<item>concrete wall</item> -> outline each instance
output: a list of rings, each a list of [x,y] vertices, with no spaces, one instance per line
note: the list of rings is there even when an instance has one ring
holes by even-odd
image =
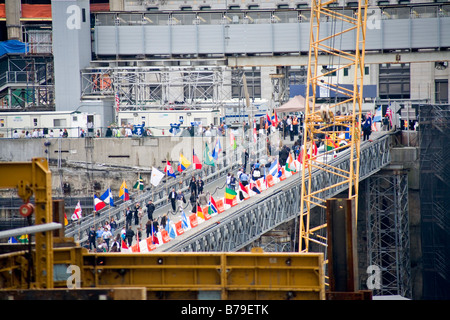
[[[80,70],[88,67],[91,59],[90,14],[89,0],[60,0],[58,1],[52,1],[52,29],[55,85],[55,102],[57,111],[66,110],[75,110],[79,107],[81,94],[81,89]]]
[[[67,163],[74,162],[85,162],[116,166],[149,168],[153,166],[161,168],[167,159],[177,164],[181,152],[191,162],[193,149],[201,162],[206,142],[212,151],[212,137],[160,137],[156,138],[146,137],[144,138],[74,138],[32,139],[0,139],[0,161],[29,161],[35,157],[48,157],[55,160],[59,158]],[[223,148],[227,145],[225,137],[221,137],[221,144]],[[44,151],[48,148],[43,144],[49,141],[48,154]]]

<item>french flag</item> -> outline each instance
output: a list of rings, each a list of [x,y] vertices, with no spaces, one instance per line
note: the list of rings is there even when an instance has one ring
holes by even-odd
[[[104,208],[106,207],[106,203],[104,202],[95,195],[94,196],[94,205],[95,211],[99,211]]]

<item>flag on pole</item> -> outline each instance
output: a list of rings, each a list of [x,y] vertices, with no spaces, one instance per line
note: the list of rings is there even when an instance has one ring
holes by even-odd
[[[278,162],[276,158],[272,163],[269,169],[269,174],[270,174],[274,177],[276,177],[278,174]]]
[[[215,166],[214,159],[209,150],[208,144],[205,141],[205,149],[203,159],[204,159],[203,162],[207,165]]]
[[[279,121],[278,122],[278,118],[276,113],[274,110],[272,117],[272,122],[274,127],[276,127],[277,126]]]
[[[213,197],[211,196],[213,195],[210,195],[210,199],[208,205],[209,205],[208,214],[211,215],[217,214],[218,212],[216,203]]]
[[[116,112],[119,112],[120,102],[120,97],[118,92],[116,92],[115,96]]]
[[[249,186],[250,189],[254,192],[258,194],[262,193],[261,192],[259,189],[257,184],[252,180],[251,179]],[[265,182],[265,177],[263,177],[263,178]]]
[[[326,136],[325,139],[325,150],[328,151],[332,150],[338,147],[338,145],[328,136]]]
[[[106,203],[100,199],[94,194],[94,205],[95,211],[99,211],[104,208],[106,207]]]
[[[134,184],[133,188],[135,189],[144,190],[144,182],[140,174],[139,177],[135,184]]]
[[[129,252],[129,249],[126,243],[122,238],[121,240],[121,252]]]
[[[272,121],[267,112],[266,115],[267,121],[266,119],[267,126],[272,126]]]
[[[164,171],[167,175],[172,177],[175,178],[176,178],[176,176],[174,172],[173,168],[170,163],[168,160],[164,169]]]
[[[169,228],[170,230],[168,232],[169,237],[173,239],[177,236],[176,235],[175,227],[172,223],[172,226],[171,224]]]
[[[119,190],[119,197],[124,201],[128,201],[129,199],[129,195],[127,186],[125,180],[123,180],[123,182],[120,187]]]
[[[82,209],[80,203],[80,201],[78,201],[77,206],[76,204],[75,210],[71,218],[73,220],[77,220],[81,218],[82,216]]]
[[[249,195],[247,187],[242,184],[242,182],[239,182],[240,199],[241,200],[243,200],[249,197]]]
[[[388,117],[391,127],[393,123],[392,120],[393,113],[391,107],[390,109],[390,105],[389,105],[386,112],[386,116]]]
[[[235,137],[231,130],[230,131],[230,147],[231,145],[232,149],[236,149],[237,147],[237,145]]]
[[[194,148],[193,151],[193,158],[194,168],[197,169],[202,169],[202,165],[200,161],[195,153]]]
[[[137,232],[136,235],[136,244],[137,252],[140,252],[140,248],[139,243],[140,242],[139,237],[139,232]]]
[[[181,172],[187,169],[191,164],[191,162],[180,153],[180,158],[178,166],[178,171]]]
[[[152,166],[151,179],[150,181],[152,185],[156,187],[160,182],[164,176],[164,173],[158,170],[157,168],[153,167]]]
[[[110,205],[110,206],[114,206],[114,203],[112,193],[110,188],[108,188],[100,197],[101,200],[106,203]]]
[[[28,234],[24,234],[26,235],[22,235],[18,238],[18,242],[21,243],[27,243],[29,242],[29,238]]]
[[[202,219],[205,220],[205,218],[203,212],[203,211],[200,205],[197,204],[197,216]]]
[[[225,193],[225,203],[231,205],[232,205],[233,201],[236,197],[237,194],[236,191],[227,187],[226,186]]]
[[[288,159],[287,159],[285,167],[285,170],[292,172],[292,171],[296,171],[295,165],[293,157],[291,153],[289,153]]]
[[[181,219],[182,221],[182,227],[185,231],[186,230],[190,228],[188,219],[184,211],[182,211]]]
[[[152,244],[159,244],[159,240],[158,239],[156,229],[155,231],[154,226],[152,223],[151,234],[152,240]]]
[[[18,243],[17,239],[15,237],[11,237],[8,239],[8,243],[10,244],[14,243]]]
[[[382,118],[382,109],[381,105],[378,109],[377,107],[373,120],[373,122],[381,122]]]
[[[217,160],[219,155],[222,150],[222,146],[221,145],[220,140],[221,139],[217,138],[214,148],[211,155],[212,155],[212,157],[216,160]]]

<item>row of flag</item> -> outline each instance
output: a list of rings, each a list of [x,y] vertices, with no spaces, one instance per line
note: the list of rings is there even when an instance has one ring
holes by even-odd
[[[277,158],[271,165],[267,174],[264,169],[264,175],[260,178],[256,180],[250,179],[248,186],[239,181],[237,190],[226,186],[224,197],[217,200],[210,194],[208,203],[204,208],[197,204],[193,213],[188,216],[183,210],[181,213],[179,221],[175,223],[168,220],[164,229],[157,231],[152,228],[151,236],[146,239],[141,240],[137,239],[136,243],[129,247],[122,241],[122,252],[146,252],[154,250],[157,246],[168,242],[190,229],[194,228],[199,224],[210,219],[213,216],[222,213],[228,208],[224,205],[234,206],[240,201],[244,201],[254,194],[259,194],[264,190],[272,186],[279,180],[283,180],[290,174],[295,174],[299,169],[299,163],[295,160],[293,155],[290,153],[285,166],[281,166]]]

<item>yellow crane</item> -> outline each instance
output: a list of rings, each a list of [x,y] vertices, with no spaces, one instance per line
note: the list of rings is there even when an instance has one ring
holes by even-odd
[[[330,10],[329,5],[336,1],[311,0],[310,47],[308,65],[303,143],[302,164],[302,177],[299,236],[300,243],[299,252],[310,252],[312,242],[322,248],[327,248],[326,222],[314,223],[311,214],[312,207],[317,206],[326,209],[326,200],[322,195],[327,190],[344,186],[348,187],[348,199],[353,199],[356,213],[357,211],[360,151],[360,122],[362,110],[365,44],[366,36],[367,0],[359,0],[357,9],[351,17],[338,10]],[[350,166],[348,170],[344,170],[329,163],[326,159],[332,158],[334,153],[347,148],[350,148]],[[316,170],[325,171],[337,179],[318,190],[312,187],[312,173]],[[321,90],[328,90],[345,97],[342,101],[331,103],[317,107],[316,102],[317,93]],[[350,89],[332,81],[330,75],[345,69],[353,73],[353,85]],[[340,63],[336,68],[319,70],[319,58],[325,56],[336,58]],[[321,36],[325,33],[320,24],[327,20],[340,25],[341,29],[337,32],[331,32],[326,36]],[[319,137],[325,137],[324,143],[330,145],[330,149],[319,157],[314,150],[314,143],[318,143]],[[354,36],[355,44],[353,50],[347,52],[340,49],[340,45],[344,36],[347,40]],[[351,105],[344,115],[337,112],[344,105]]]

